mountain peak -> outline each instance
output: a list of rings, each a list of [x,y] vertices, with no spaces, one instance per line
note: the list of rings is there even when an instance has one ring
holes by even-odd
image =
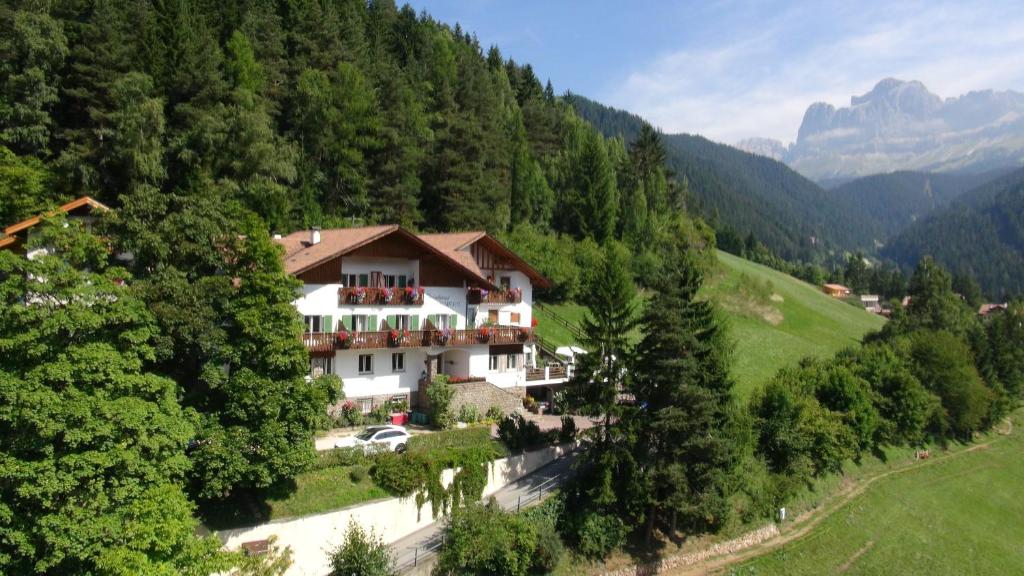
[[[812,104],[805,113],[796,142],[784,158],[791,166],[814,179],[857,176],[903,169],[918,170],[984,170],[1018,164],[1024,145],[1024,95],[1014,92],[979,91],[946,100],[929,91],[921,81],[907,81],[889,77],[881,80],[867,93],[851,96],[849,107],[837,108],[822,102]]]

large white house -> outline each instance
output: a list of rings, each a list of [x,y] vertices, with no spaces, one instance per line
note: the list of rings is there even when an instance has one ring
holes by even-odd
[[[364,412],[390,400],[406,398],[413,407],[424,402],[419,392],[439,372],[450,376],[454,382],[472,382],[520,395],[535,387],[534,396],[545,397],[553,386],[566,381],[563,370],[538,367],[532,308],[534,287],[548,287],[549,281],[505,246],[484,232],[417,235],[396,225],[369,227],[302,231],[274,239],[285,248],[285,270],[303,281],[302,296],[293,302],[305,320],[304,342],[311,353],[310,375],[335,374],[342,378],[346,399],[357,402]]]

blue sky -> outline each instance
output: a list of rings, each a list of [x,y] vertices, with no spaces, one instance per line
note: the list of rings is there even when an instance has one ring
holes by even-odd
[[[550,77],[558,93],[569,90],[640,114],[665,131],[698,133],[727,144],[754,135],[794,141],[804,110],[816,100],[846,107],[851,96],[865,93],[884,77],[921,81],[933,92],[946,98],[981,89],[1024,91],[1024,2],[783,2],[578,1],[414,0],[411,6],[475,33],[484,47],[497,43],[505,57],[532,64],[542,81]]]

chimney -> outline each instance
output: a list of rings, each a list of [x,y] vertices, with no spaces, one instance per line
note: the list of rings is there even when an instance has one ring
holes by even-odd
[[[321,237],[321,231],[319,227],[313,227],[310,232],[310,239],[309,241],[310,245],[315,245],[320,243]]]

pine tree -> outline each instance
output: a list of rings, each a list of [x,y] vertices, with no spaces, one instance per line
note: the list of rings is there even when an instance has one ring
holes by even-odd
[[[18,155],[48,156],[53,127],[52,108],[58,101],[59,72],[68,54],[68,47],[62,23],[44,11],[24,10],[5,11],[0,18],[0,144],[8,146]]]
[[[713,529],[722,526],[728,513],[727,495],[738,455],[734,435],[732,385],[728,372],[728,354],[724,331],[710,302],[697,298],[703,275],[689,254],[670,251],[666,256],[661,276],[655,284],[655,294],[646,304],[639,321],[642,337],[631,362],[632,391],[641,410],[635,415],[639,436],[636,452],[649,478],[648,508],[645,514],[645,533],[649,539],[656,522],[669,512],[673,531],[680,520],[685,527],[695,530]]]

